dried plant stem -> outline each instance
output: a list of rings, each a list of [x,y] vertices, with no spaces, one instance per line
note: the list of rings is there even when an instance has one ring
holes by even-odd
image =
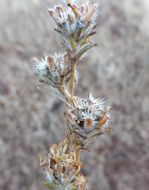
[[[72,72],[71,79],[70,90],[71,98],[73,98],[74,94],[74,89],[75,77],[76,63],[77,62],[72,61]]]
[[[74,96],[74,91],[77,80],[76,66],[81,58],[88,50],[97,45],[90,41],[90,37],[96,33],[95,29],[97,25],[96,22],[96,17],[98,14],[98,10],[99,6],[95,3],[93,4],[89,1],[80,6],[75,4],[75,0],[63,0],[63,5],[58,5],[52,9],[49,9],[49,13],[57,26],[55,30],[63,36],[65,40],[61,43],[63,46],[65,52],[57,54],[46,56],[40,62],[35,58],[36,65],[34,66],[35,72],[40,79],[39,82],[45,87],[52,90],[61,100],[65,102],[67,106],[67,110],[64,114],[66,129],[67,131],[66,138],[57,145],[55,144],[50,148],[50,152],[45,160],[43,160],[41,155],[39,155],[40,161],[40,166],[44,167],[46,172],[46,180],[44,184],[51,189],[60,190],[88,190],[86,177],[81,174],[81,168],[82,164],[80,160],[80,156],[81,150],[88,150],[87,146],[91,141],[95,137],[111,131],[111,129],[108,125],[110,117],[109,110],[110,110],[109,106],[104,105],[103,100],[93,98],[91,92],[88,98],[83,98]]]

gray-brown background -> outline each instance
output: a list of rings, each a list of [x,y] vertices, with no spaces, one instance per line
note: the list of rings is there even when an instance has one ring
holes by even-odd
[[[148,0],[104,0],[99,3],[101,8],[100,16],[97,21],[100,27],[98,33],[94,39],[99,45],[99,46],[91,50],[85,58],[79,63],[78,68],[80,71],[80,78],[76,94],[82,96],[86,97],[91,90],[95,97],[105,97],[107,102],[113,107],[112,120],[113,132],[100,137],[90,146],[91,152],[82,152],[82,160],[84,164],[82,171],[88,178],[90,190],[149,190],[149,4]],[[63,114],[64,106],[52,93],[44,89],[36,88],[37,80],[34,75],[32,69],[31,61],[34,56],[40,58],[44,54],[60,50],[60,37],[53,32],[53,26],[47,12],[47,7],[50,7],[59,1],[43,0],[0,0],[0,190],[42,190],[47,188],[43,186],[44,177],[42,171],[39,167],[38,152],[46,156],[51,145],[58,142],[63,139],[65,135]]]

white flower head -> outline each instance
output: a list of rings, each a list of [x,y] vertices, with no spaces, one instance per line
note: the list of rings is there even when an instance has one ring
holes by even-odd
[[[98,4],[92,4],[88,1],[87,3],[82,5],[83,6],[78,6],[72,1],[66,0],[68,1],[62,1],[68,5],[69,6],[64,7],[60,5],[57,6],[53,9],[49,9],[49,13],[50,15],[53,19],[57,26],[56,31],[61,34],[65,37],[73,37],[73,39],[76,43],[77,42],[80,40],[82,41],[83,39],[95,34],[95,31],[94,31],[96,23],[96,17],[98,14]]]
[[[54,92],[64,101],[70,97],[69,90],[68,92],[69,85],[71,78],[71,70],[72,68],[71,61],[70,61],[68,53],[62,53],[58,54],[56,53],[52,56],[46,56],[40,61],[36,59],[34,59],[34,62],[33,67],[37,76],[40,78],[40,84],[42,84],[45,88],[49,88],[50,89]],[[76,77],[75,83],[77,80],[77,72],[75,72],[75,79]]]
[[[107,105],[106,107],[104,100],[103,102],[103,99],[95,99],[90,93],[89,98],[85,99],[86,98],[77,98],[79,97],[74,98],[74,107],[71,109],[69,111],[66,115],[69,122],[69,126],[71,131],[76,132],[76,133],[80,139],[81,138],[82,140],[79,139],[80,143],[82,142],[83,144],[87,141],[93,137],[97,136],[104,133],[104,132],[112,130],[108,127],[108,122],[110,118],[110,114],[109,113],[110,109]]]
[[[76,30],[78,26],[77,25],[77,21],[75,17],[75,15],[72,11],[70,7],[64,8],[61,6],[57,6],[53,9],[49,9],[49,13],[52,18],[54,21],[56,25],[57,26],[56,31],[66,37],[71,36]]]
[[[71,65],[67,55],[67,53],[59,54],[56,53],[52,56],[46,56],[40,61],[39,62],[36,58],[35,61],[36,65],[33,66],[36,74],[44,81],[48,83],[52,86],[59,84],[60,84],[61,81],[63,77],[64,79],[68,73],[69,73],[71,69]]]

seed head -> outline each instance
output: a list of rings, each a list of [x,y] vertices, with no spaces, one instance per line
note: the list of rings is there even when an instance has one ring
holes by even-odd
[[[108,125],[108,122],[110,118],[110,113],[109,115],[110,108],[107,106],[105,106],[104,101],[99,99],[96,99],[90,94],[88,99],[78,98],[79,97],[74,98],[74,107],[67,112],[66,115],[67,120],[68,118],[68,124],[71,132],[76,133],[79,143],[84,147],[92,138],[102,134],[106,132],[111,130]]]
[[[69,57],[68,53],[58,54],[56,53],[52,56],[45,56],[45,58],[40,61],[36,59],[35,59],[34,63],[35,62],[33,66],[36,74],[40,79],[39,81],[42,86],[51,89],[63,100],[67,102],[70,96],[69,92],[68,90],[71,76],[71,72],[72,66]],[[74,81],[77,81],[77,74],[75,71],[75,76],[76,80]]]
[[[81,174],[80,173],[80,168],[82,164],[77,158],[78,158],[77,154],[80,154],[80,151],[76,149],[75,151],[70,151],[69,148],[69,140],[67,139],[63,140],[65,141],[60,142],[59,146],[55,145],[54,145],[50,148],[50,152],[48,156],[43,162],[42,158],[41,161],[40,165],[45,168],[46,172],[46,176],[47,180],[46,181],[46,185],[49,185],[58,189],[75,189],[77,186],[77,190],[87,190],[87,184],[86,186],[87,181],[85,177]]]

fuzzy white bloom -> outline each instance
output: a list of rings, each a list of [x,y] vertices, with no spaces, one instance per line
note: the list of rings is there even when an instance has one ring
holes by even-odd
[[[64,72],[64,65],[63,61],[64,55],[60,54],[55,54],[54,57],[50,57],[46,56],[40,61],[39,61],[36,59],[33,61],[37,64],[33,65],[33,69],[34,68],[36,74],[44,81],[42,82],[45,82],[52,86],[54,86],[59,83],[60,83],[60,80],[61,76]]]
[[[51,16],[56,24],[58,28],[55,30],[60,33],[64,36],[69,36],[73,33],[74,33],[77,27],[77,23],[75,18],[75,14],[72,11],[70,7],[69,7],[65,10],[60,6],[58,6],[53,9],[49,9],[49,12]]]
[[[102,100],[104,99],[96,99],[90,94],[88,99],[76,97],[74,99],[74,107],[69,110],[66,114],[66,118],[67,118],[69,123],[69,127],[71,131],[77,134],[78,140],[82,146],[83,146],[88,143],[90,139],[96,136],[103,134],[103,133],[111,130],[112,129],[108,126],[108,122],[110,118],[110,114],[109,113],[110,107],[106,106],[104,101]]]
[[[81,118],[80,119],[88,118],[86,117],[93,118],[95,120],[100,116],[98,115],[102,115],[104,113],[105,109],[105,105],[103,99],[96,99],[92,96],[91,92],[88,99],[83,98],[79,99],[81,98],[76,98],[74,101],[74,105],[75,105],[73,110],[70,111],[75,112],[76,116]]]
[[[63,53],[59,54],[56,53],[52,56],[46,56],[40,61],[36,59],[34,59],[34,62],[33,67],[36,74],[40,79],[40,84],[46,88],[48,88],[50,89],[58,95],[63,101],[67,102],[70,96],[68,88],[69,88],[69,86],[71,75],[71,71],[72,67],[71,62],[67,53]],[[75,83],[77,79],[77,72],[75,72]]]
[[[60,5],[57,6],[53,9],[49,9],[49,13],[50,15],[53,19],[56,24],[57,28],[55,30],[59,33],[64,36],[65,40],[64,47],[68,50],[72,52],[78,50],[77,52],[79,53],[83,45],[87,45],[87,48],[84,50],[86,51],[92,47],[94,46],[92,46],[88,48],[89,43],[88,42],[88,38],[96,33],[95,31],[96,27],[96,18],[98,14],[98,4],[91,4],[89,1],[81,6],[74,5],[71,1],[65,1],[65,3],[67,2],[68,6],[64,7]]]

